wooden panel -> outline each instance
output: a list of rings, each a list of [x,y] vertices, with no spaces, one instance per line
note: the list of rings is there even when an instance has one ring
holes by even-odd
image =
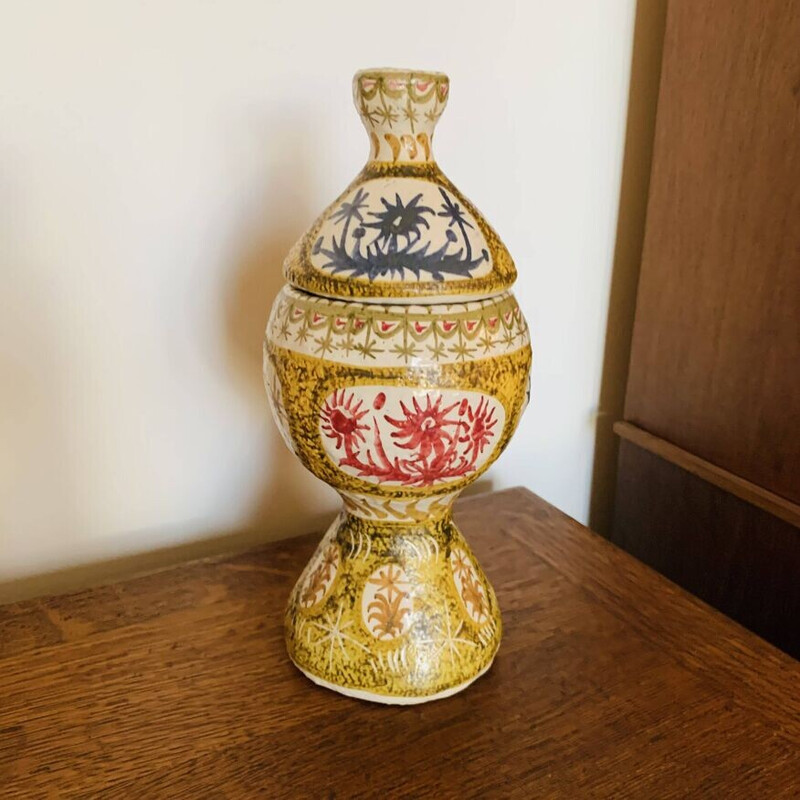
[[[240,556],[206,560],[106,588],[0,607],[0,793],[2,797],[267,798],[341,797],[578,798],[796,797],[800,740],[800,665],[526,491],[514,490],[460,502],[456,517],[496,587],[505,622],[504,639],[495,666],[466,692],[428,705],[396,708],[370,705],[315,687],[292,667],[283,647],[283,609],[289,589],[316,544],[318,536],[280,542]]]
[[[688,452],[627,422],[619,422],[614,424],[614,431],[617,435],[703,479],[716,486],[774,515],[800,529],[800,506],[780,496],[766,490]]]
[[[672,0],[668,10],[649,204],[625,414],[629,421],[729,471],[796,502],[800,502],[800,2],[789,0]]]
[[[622,440],[620,450],[613,542],[680,585],[796,657],[800,655],[800,530],[787,523],[628,441]]]

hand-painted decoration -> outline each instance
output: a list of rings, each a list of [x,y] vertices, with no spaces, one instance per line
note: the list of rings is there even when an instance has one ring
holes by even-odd
[[[443,175],[432,155],[433,132],[449,95],[449,80],[442,74],[394,70],[359,72],[354,81],[355,102],[371,140],[371,159],[350,186],[323,213],[289,253],[283,267],[288,283],[317,295],[370,302],[387,298],[399,302],[418,302],[422,297],[432,302],[466,301],[494,296],[510,288],[517,276],[512,258],[494,230],[463,194]]]
[[[391,387],[357,387],[334,391],[326,400],[321,412],[320,424],[326,451],[341,469],[371,482],[409,486],[428,486],[462,478],[473,472],[489,458],[502,428],[505,416],[502,405],[489,396],[466,392],[402,390]]]
[[[465,550],[461,548],[453,548],[450,555],[450,562],[457,591],[467,613],[472,622],[480,624],[488,620],[489,610],[488,593],[481,580],[475,567]]]
[[[432,363],[443,364],[467,362],[512,352],[529,346],[529,335],[525,321],[514,298],[508,292],[487,300],[461,304],[420,306],[412,305],[381,306],[374,304],[337,301],[307,295],[285,286],[276,300],[268,331],[269,339],[282,347],[303,354],[345,364],[360,363],[376,366],[395,366]]]
[[[449,92],[449,78],[441,73],[427,73],[398,70],[365,70],[357,75],[353,83],[354,98],[357,109],[370,138],[372,159],[379,160],[424,162],[431,160],[431,145],[434,128],[446,105]]]
[[[319,552],[304,582],[300,595],[300,603],[305,608],[313,607],[326,597],[335,579],[339,566],[340,561],[339,550],[336,544],[330,542],[325,549]]]
[[[474,218],[453,195],[441,186],[408,178],[392,181],[390,196],[383,191],[385,181],[367,181],[349,194],[323,223],[312,249],[311,264],[333,275],[346,272],[351,278],[401,282],[410,278],[427,277],[436,281],[448,281],[483,276],[492,271],[487,242]]]
[[[508,252],[481,214],[440,171],[431,153],[434,128],[449,96],[449,80],[439,73],[379,69],[356,74],[353,95],[371,142],[370,160],[360,175],[307,231],[288,256],[283,269],[289,283],[275,299],[264,342],[264,378],[272,411],[283,440],[305,467],[340,493],[344,506],[292,590],[285,616],[287,647],[292,661],[311,681],[350,696],[385,703],[415,703],[442,698],[461,690],[489,669],[499,646],[502,627],[495,593],[452,519],[452,505],[459,493],[488,469],[512,437],[528,398],[531,352],[528,327],[510,288],[517,274]]]
[[[365,625],[372,635],[379,640],[392,640],[406,632],[411,624],[412,604],[410,598],[410,583],[403,569],[398,564],[388,563],[374,571],[366,581],[362,603],[362,617]]]

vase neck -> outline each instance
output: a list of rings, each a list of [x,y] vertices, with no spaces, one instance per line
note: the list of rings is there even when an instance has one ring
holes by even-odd
[[[449,78],[442,73],[389,69],[375,69],[359,71],[353,79],[354,102],[371,141],[370,162],[392,162],[420,163],[433,161],[432,142],[434,128],[446,105],[449,91]]]

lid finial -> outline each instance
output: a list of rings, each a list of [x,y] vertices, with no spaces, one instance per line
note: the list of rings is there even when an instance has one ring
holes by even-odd
[[[446,105],[449,92],[449,78],[444,73],[423,71],[381,68],[358,71],[353,80],[354,102],[371,141],[370,161],[418,163],[433,161],[431,146],[434,128]]]

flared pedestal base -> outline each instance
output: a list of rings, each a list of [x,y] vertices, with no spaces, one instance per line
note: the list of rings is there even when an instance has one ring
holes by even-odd
[[[315,683],[356,698],[386,703],[411,704],[442,698],[459,692],[490,668],[501,637],[501,622],[495,594],[451,517],[420,523],[381,523],[341,513],[329,529],[294,588],[286,612],[286,635],[289,654],[296,666]]]

